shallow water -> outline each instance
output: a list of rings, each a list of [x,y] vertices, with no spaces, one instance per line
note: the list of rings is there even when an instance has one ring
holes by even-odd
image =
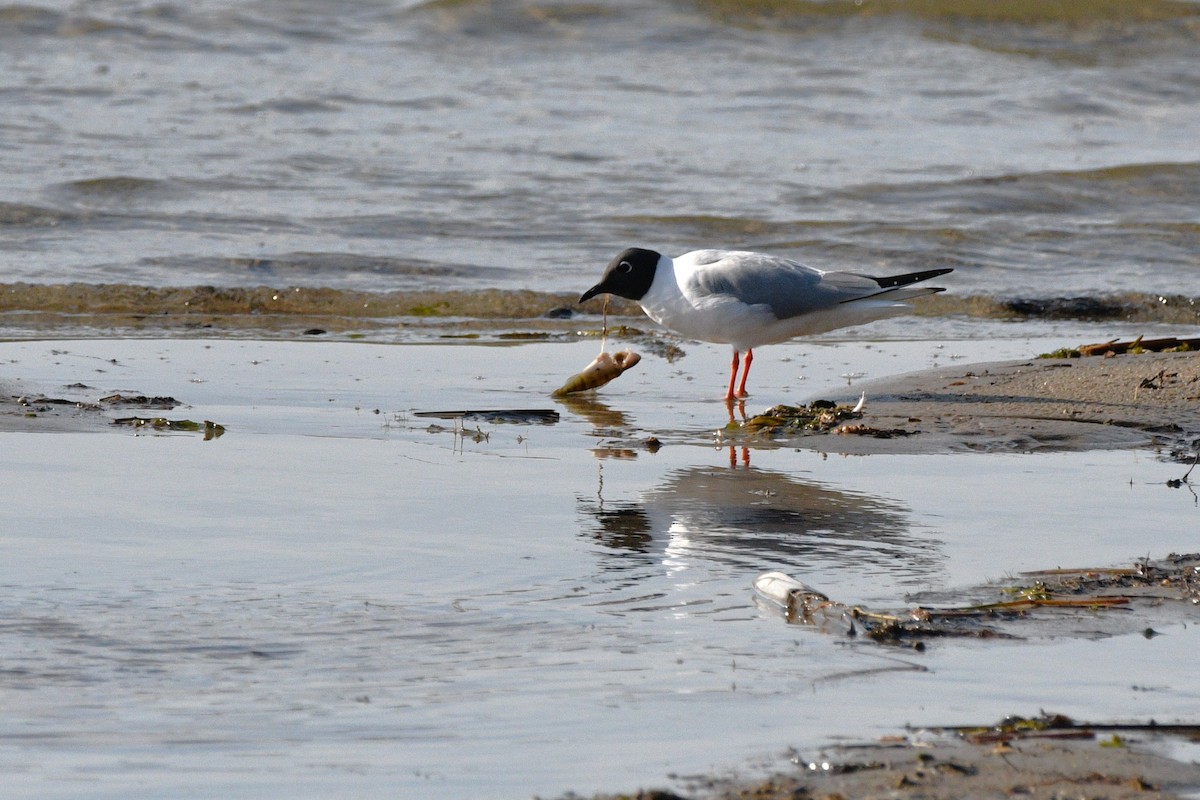
[[[724,408],[703,394],[710,381],[719,395],[724,348],[695,346],[676,364],[651,356],[588,404],[556,403],[546,393],[593,355],[596,343],[385,345],[307,342],[91,340],[0,343],[7,390],[80,397],[119,392],[173,395],[188,404],[166,415],[220,421],[227,433],[210,442],[195,434],[3,433],[0,480],[7,488],[0,602],[5,718],[0,757],[10,791],[42,797],[139,797],[363,796],[490,797],[629,789],[700,771],[784,767],[788,746],[810,751],[833,736],[878,736],[905,725],[972,723],[1046,709],[1083,719],[1189,721],[1200,715],[1200,689],[1186,668],[1198,646],[1191,612],[1176,609],[1154,623],[1163,636],[1092,636],[1086,616],[1071,627],[1082,636],[1024,642],[936,642],[925,654],[851,642],[788,626],[753,602],[749,581],[760,572],[779,568],[844,601],[897,606],[908,592],[969,586],[1032,568],[1109,565],[1196,548],[1196,496],[1164,485],[1183,470],[1147,452],[848,457],[837,454],[836,436],[804,449],[751,449],[748,465],[708,437],[723,423]],[[762,353],[756,404],[853,392],[857,380],[952,359],[1024,355],[1049,340],[891,340],[781,346]],[[469,423],[461,434],[414,411],[545,407],[562,414],[556,425]],[[652,454],[641,442],[652,434],[666,443]]]
[[[616,251],[634,243],[673,253],[708,245],[766,249],[825,268],[881,273],[952,265],[947,294],[921,316],[758,354],[753,404],[854,396],[861,379],[962,360],[992,360],[1155,331],[1156,323],[1194,326],[1200,195],[1200,13],[1194,3],[1147,2],[615,2],[118,2],[0,4],[0,378],[4,391],[92,400],[112,392],[174,395],[188,404],[168,415],[221,423],[225,436],[0,432],[2,645],[0,763],[8,793],[36,797],[520,796],[663,785],[673,773],[782,766],[785,747],[809,750],[834,737],[894,733],[899,725],[985,722],[1042,708],[1086,719],[1196,720],[1195,624],[1164,620],[1161,635],[955,644],[904,654],[797,630],[752,603],[750,579],[780,568],[843,600],[898,604],[907,592],[965,586],[1032,567],[1118,564],[1196,547],[1196,497],[1164,485],[1183,470],[1148,452],[849,457],[809,447],[733,452],[716,444],[726,349],[686,343],[683,361],[649,357],[591,404],[550,401],[547,393],[594,356],[596,343],[535,318],[579,295]],[[1119,296],[1105,323],[1013,322],[1011,298]],[[557,425],[480,424],[462,435],[413,411],[533,406],[559,410]],[[547,342],[515,345],[496,331],[550,330]],[[306,327],[331,331],[322,341],[262,342],[254,337],[298,338]],[[482,337],[452,346],[441,335]]]
[[[0,281],[168,286],[320,286],[341,290],[400,291],[494,288],[580,292],[619,248],[637,243],[673,253],[708,246],[753,247],[790,255],[820,267],[875,272],[953,265],[955,291],[966,295],[1086,295],[1122,291],[1195,295],[1200,108],[1200,13],[1194,3],[890,3],[661,3],[374,2],[332,5],[272,1],[133,4],[103,1],[0,5],[0,128],[5,186],[0,191]]]

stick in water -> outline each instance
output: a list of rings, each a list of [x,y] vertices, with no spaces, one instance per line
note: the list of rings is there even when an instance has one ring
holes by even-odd
[[[606,348],[607,326],[607,313],[609,301],[609,296],[606,294],[604,298],[602,317],[602,338],[601,353],[605,352]]]

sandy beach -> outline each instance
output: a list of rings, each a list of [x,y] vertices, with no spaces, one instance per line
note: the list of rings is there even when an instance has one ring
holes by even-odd
[[[695,793],[686,796],[726,800],[835,800],[839,798],[906,798],[932,800],[1027,798],[1051,800],[1067,797],[1107,798],[1111,800],[1150,800],[1193,796],[1200,767],[1160,756],[1154,749],[1162,740],[1152,734],[1086,730],[1050,731],[1008,738],[998,735],[989,741],[974,744],[957,741],[934,732],[894,736],[883,742],[834,745],[809,758],[797,757],[796,770],[750,785],[716,781],[695,787]],[[681,795],[650,792],[616,796],[651,800],[671,800]]]
[[[948,451],[963,449],[1029,451],[1045,448],[1080,449],[1147,446],[1161,444],[1187,446],[1200,435],[1200,359],[1194,351],[1079,358],[1040,358],[959,366],[909,374],[857,387],[868,396],[870,421],[878,427],[919,430],[920,435],[883,440],[894,447]],[[864,452],[878,452],[879,443],[864,444]]]

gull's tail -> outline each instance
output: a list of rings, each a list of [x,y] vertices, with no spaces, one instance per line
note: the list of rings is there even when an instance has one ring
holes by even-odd
[[[895,301],[901,301],[945,291],[945,287],[915,287],[908,289],[902,289],[910,285],[952,272],[953,268],[942,268],[940,269],[928,270],[881,278],[869,277],[880,286],[880,291],[841,301],[843,303],[848,303],[875,298],[884,298]]]
[[[953,268],[941,268],[904,274],[885,278],[873,278],[880,287],[885,289],[905,286],[914,283],[920,282],[925,280],[952,272]]]

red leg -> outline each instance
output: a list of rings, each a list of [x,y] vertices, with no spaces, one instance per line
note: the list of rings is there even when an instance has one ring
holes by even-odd
[[[732,404],[735,398],[735,385],[740,361],[738,351],[734,349],[731,365],[731,375],[728,392],[725,399],[728,404]]]
[[[744,361],[744,370],[737,392],[737,397],[744,397],[748,396],[746,389],[746,382],[753,358],[753,353],[752,349],[747,349]],[[731,388],[732,390],[732,381]]]

